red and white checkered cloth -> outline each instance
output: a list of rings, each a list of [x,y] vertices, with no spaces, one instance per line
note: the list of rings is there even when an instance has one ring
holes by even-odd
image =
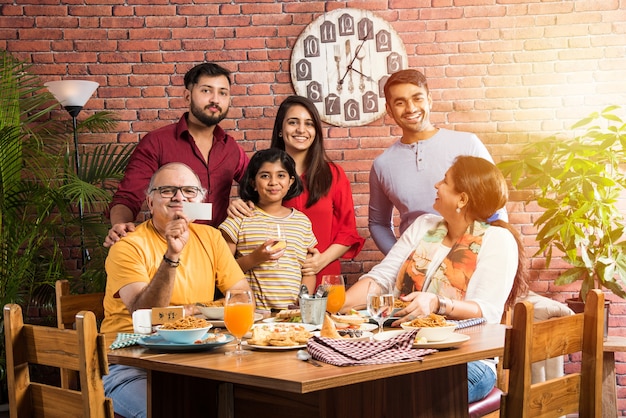
[[[433,349],[411,349],[418,330],[413,330],[383,341],[369,341],[365,340],[355,341],[314,336],[308,340],[307,349],[314,359],[338,366],[343,366],[373,364],[380,364],[415,361],[421,361],[423,356],[438,351]]]

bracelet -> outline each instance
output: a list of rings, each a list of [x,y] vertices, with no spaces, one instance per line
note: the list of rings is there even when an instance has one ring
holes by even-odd
[[[445,314],[447,310],[447,304],[446,299],[440,296],[437,296],[439,304],[439,307],[436,313],[439,315],[445,315]]]
[[[171,267],[175,268],[179,266],[180,264],[180,259],[179,261],[175,261],[168,258],[164,255],[163,257],[163,261],[166,263]]]
[[[452,314],[454,310],[455,306],[455,304],[454,299],[450,298],[451,307],[450,308],[450,314]]]

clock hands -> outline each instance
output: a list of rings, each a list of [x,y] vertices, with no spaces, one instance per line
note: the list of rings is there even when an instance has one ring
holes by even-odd
[[[362,41],[357,48],[350,62],[347,67],[345,72],[341,78],[338,82],[337,90],[341,92],[341,87],[347,75],[353,71],[371,81],[371,77],[367,76],[361,71],[356,70],[353,66],[355,61],[359,55],[364,44],[368,40],[369,30],[368,31],[363,38]],[[350,55],[350,42],[349,38],[346,42],[346,55],[349,59]],[[352,78],[351,74],[349,89],[351,93],[353,91]],[[359,58],[361,65],[362,70],[362,60],[364,57]]]

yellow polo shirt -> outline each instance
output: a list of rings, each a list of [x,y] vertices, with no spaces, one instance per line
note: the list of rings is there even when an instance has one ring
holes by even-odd
[[[215,286],[224,292],[245,277],[220,232],[213,227],[191,223],[189,239],[180,256],[180,265],[176,269],[176,279],[171,300],[169,306],[213,301]],[[121,332],[133,332],[132,318],[118,294],[119,289],[131,283],[138,282],[149,283],[159,267],[167,248],[166,240],[156,231],[150,219],[136,227],[136,231],[129,234],[111,247],[105,264],[107,279],[104,302],[105,318],[101,326],[101,333]]]

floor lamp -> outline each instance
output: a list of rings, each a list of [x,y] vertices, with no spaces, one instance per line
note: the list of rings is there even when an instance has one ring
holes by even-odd
[[[80,177],[80,161],[77,126],[77,117],[86,103],[93,94],[99,85],[97,82],[82,80],[64,80],[60,81],[51,81],[44,84],[57,100],[68,112],[72,118],[75,155],[75,165],[76,175]],[[80,220],[80,237],[82,269],[84,271],[86,263],[90,258],[88,249],[85,248],[83,220],[84,216],[82,197],[78,200],[78,208]]]

